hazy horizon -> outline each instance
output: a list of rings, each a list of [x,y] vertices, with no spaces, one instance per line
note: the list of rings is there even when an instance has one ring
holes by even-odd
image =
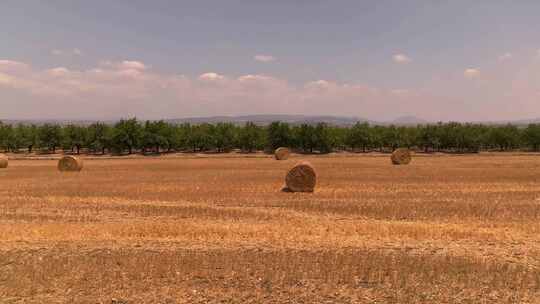
[[[40,118],[26,118],[24,119],[0,117],[0,122],[12,123],[15,122],[76,122],[113,122],[125,119],[130,119],[134,118],[140,121],[157,121],[161,120],[166,121],[182,121],[186,122],[195,121],[215,123],[221,121],[220,118],[227,118],[222,122],[238,122],[249,121],[253,122],[258,121],[264,121],[270,123],[271,121],[296,122],[331,122],[339,125],[348,124],[353,120],[360,122],[367,122],[377,124],[396,124],[400,125],[421,124],[428,123],[428,124],[457,122],[462,123],[476,123],[481,124],[504,123],[519,124],[540,123],[540,117],[528,117],[519,119],[503,120],[428,120],[412,115],[401,116],[386,120],[375,120],[368,117],[339,115],[315,115],[293,114],[255,114],[251,115],[247,114],[245,115],[223,115],[201,116],[192,116],[169,118],[143,118],[135,116],[128,116],[104,119],[102,118],[71,118],[67,117],[61,118],[50,118],[46,119]],[[274,116],[282,118],[273,120]],[[317,120],[317,118],[327,118],[325,119]]]
[[[540,35],[540,2],[524,1],[520,3],[481,0],[472,2],[461,0],[444,3],[429,1],[297,1],[248,1],[234,0],[226,3],[174,1],[62,1],[48,2],[7,0],[0,13],[5,28],[0,33],[0,119],[36,119],[109,120],[135,116],[141,119],[177,119],[193,117],[254,115],[322,115],[356,117],[377,121],[390,121],[403,116],[413,116],[429,121],[505,121],[540,118]]]

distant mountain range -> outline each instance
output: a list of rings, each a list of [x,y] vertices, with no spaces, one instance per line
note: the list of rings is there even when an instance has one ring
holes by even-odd
[[[175,123],[190,123],[194,124],[205,123],[211,123],[226,122],[238,124],[243,124],[248,122],[252,122],[259,125],[266,125],[272,123],[270,122],[279,121],[294,124],[302,124],[306,123],[311,124],[322,122],[330,124],[343,126],[356,124],[358,122],[367,122],[376,124],[378,123],[364,118],[354,117],[332,116],[318,116],[296,115],[247,115],[243,116],[225,116],[199,117],[178,119],[166,120]]]
[[[413,116],[401,116],[403,117],[399,117],[390,122],[390,124],[401,125],[413,125],[424,124],[429,123],[429,121]]]
[[[402,116],[390,121],[377,121],[359,117],[333,116],[286,115],[279,115],[253,115],[231,116],[220,116],[198,117],[171,119],[165,119],[165,121],[178,124],[183,123],[199,124],[204,123],[217,123],[221,122],[232,123],[241,125],[247,122],[252,122],[259,125],[266,125],[276,121],[286,122],[290,124],[313,124],[321,122],[333,125],[342,126],[350,126],[360,122],[366,122],[376,125],[416,125],[421,124],[434,123],[433,121],[429,121],[413,116]],[[62,124],[63,125],[72,123],[82,125],[88,125],[99,120],[69,120],[65,119],[53,120],[4,120],[0,119],[0,121],[10,124],[25,123],[39,124],[50,123]],[[472,123],[495,124],[505,124],[509,123],[517,125],[526,125],[532,123],[540,123],[540,118],[534,119],[513,120],[503,121],[492,121],[474,122]],[[105,120],[104,123],[114,123],[114,120]]]

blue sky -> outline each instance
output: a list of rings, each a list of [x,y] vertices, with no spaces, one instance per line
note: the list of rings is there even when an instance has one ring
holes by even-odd
[[[404,115],[414,115],[431,120],[489,120],[540,117],[540,1],[387,1],[123,1],[23,1],[7,0],[0,5],[0,102],[4,110],[0,118],[115,118],[135,115],[142,118],[167,118],[193,116],[286,113],[360,116],[375,119],[391,119]]]

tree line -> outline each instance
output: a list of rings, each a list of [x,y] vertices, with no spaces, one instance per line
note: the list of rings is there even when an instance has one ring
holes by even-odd
[[[183,151],[190,152],[214,152],[219,153],[237,150],[247,153],[264,150],[270,152],[279,147],[284,146],[303,153],[328,153],[334,151],[366,152],[375,151],[392,151],[400,146],[427,152],[444,152],[471,153],[487,150],[509,151],[513,150],[540,151],[540,124],[531,124],[525,127],[519,127],[515,125],[488,125],[452,122],[412,126],[374,125],[360,122],[350,127],[331,126],[324,123],[294,125],[282,122],[274,122],[264,127],[251,122],[239,126],[231,123],[175,124],[162,121],[140,121],[134,118],[121,120],[114,124],[109,124],[98,122],[86,126],[73,124],[62,125],[56,124],[7,124],[0,122],[0,148],[7,152],[25,152],[55,153],[58,149],[77,154],[83,153],[102,154],[162,153]]]

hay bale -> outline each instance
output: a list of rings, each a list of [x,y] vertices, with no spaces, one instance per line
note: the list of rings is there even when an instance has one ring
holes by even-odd
[[[313,192],[315,187],[317,178],[315,168],[308,162],[302,161],[289,170],[285,178],[286,186],[282,191],[289,192]]]
[[[411,152],[406,148],[399,148],[394,151],[391,156],[391,160],[394,165],[406,165],[410,163],[412,159]]]
[[[77,172],[82,170],[83,168],[83,163],[82,159],[72,156],[65,156],[60,159],[58,163],[58,167],[59,171],[66,172]]]
[[[3,169],[8,167],[8,157],[6,155],[2,154],[0,154],[0,169]]]
[[[290,155],[290,151],[288,148],[284,147],[279,147],[281,148],[276,149],[274,153],[276,161],[277,160],[286,160],[288,159]]]

